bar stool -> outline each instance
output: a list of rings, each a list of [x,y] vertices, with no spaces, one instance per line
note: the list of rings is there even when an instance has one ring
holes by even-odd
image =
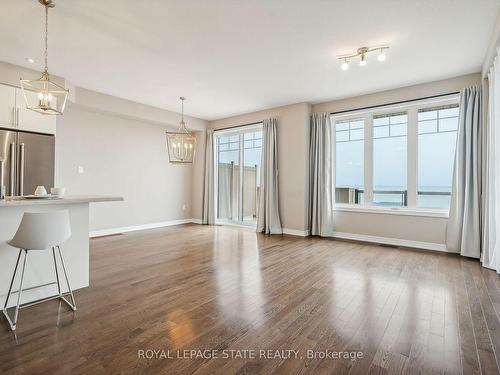
[[[19,309],[58,298],[65,302],[74,312],[76,309],[76,305],[72,290],[69,281],[60,245],[70,238],[71,234],[71,230],[68,210],[41,213],[24,213],[23,217],[16,233],[12,239],[6,242],[11,246],[19,249],[18,257],[4,306],[3,312],[12,330],[16,329]],[[34,251],[47,250],[52,248],[52,254],[58,291],[57,295],[50,297],[41,299],[30,303],[20,304],[23,286],[26,262],[29,251]],[[62,294],[56,258],[56,247],[58,250],[59,256],[68,288],[68,292]],[[12,289],[20,261],[21,255],[24,251],[24,256],[21,273],[19,288],[18,292],[12,292]],[[10,296],[14,293],[18,293],[14,316],[12,320],[7,311],[7,307]],[[72,298],[70,303],[65,297],[69,295]]]

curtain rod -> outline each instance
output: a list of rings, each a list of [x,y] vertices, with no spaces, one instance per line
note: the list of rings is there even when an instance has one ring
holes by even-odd
[[[371,109],[393,105],[402,104],[417,101],[435,98],[453,95],[460,94],[460,90],[455,92],[451,92],[449,93],[430,96],[413,99],[406,100],[395,102],[384,104],[370,106],[352,109],[334,112],[330,112],[330,115],[334,115],[346,113],[356,111],[366,110]]]
[[[250,126],[260,124],[264,121],[259,121],[257,122],[251,123],[239,125],[233,126],[229,126],[227,127],[214,129],[214,132],[222,131],[225,130],[234,129],[242,127]]]

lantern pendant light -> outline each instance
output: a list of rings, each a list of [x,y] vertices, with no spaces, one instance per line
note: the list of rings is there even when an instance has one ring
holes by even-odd
[[[196,137],[187,130],[184,118],[184,105],[185,97],[180,97],[182,108],[182,115],[178,131],[176,132],[167,132],[167,144],[170,163],[185,164],[192,164],[194,160],[196,141]]]
[[[38,0],[45,8],[45,67],[41,77],[35,80],[20,79],[20,83],[27,108],[44,115],[61,115],[64,111],[68,94],[68,90],[50,80],[50,76],[48,70],[48,10],[55,7],[53,0]]]

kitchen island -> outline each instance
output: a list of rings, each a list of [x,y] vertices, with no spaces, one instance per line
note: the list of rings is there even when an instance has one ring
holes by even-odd
[[[69,212],[72,234],[71,238],[61,246],[64,255],[72,289],[75,290],[89,286],[89,205],[93,203],[119,201],[123,201],[123,197],[101,196],[69,196],[56,199],[26,199],[15,197],[0,202],[0,310],[3,307],[16,261],[18,250],[8,245],[6,241],[12,238],[18,227],[24,212],[44,212],[62,210],[68,210]],[[27,259],[24,283],[23,289],[28,289],[23,291],[21,303],[33,301],[56,294],[57,290],[55,274],[51,251],[31,251]],[[15,298],[9,298],[9,306],[13,306],[16,300]],[[18,276],[12,289],[17,290],[18,282]],[[61,282],[64,289],[65,283]],[[43,286],[39,288],[32,287]]]

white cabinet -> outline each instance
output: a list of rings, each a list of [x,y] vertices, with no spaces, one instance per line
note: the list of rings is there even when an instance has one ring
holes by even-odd
[[[26,108],[24,97],[21,89],[6,85],[0,84],[0,128],[10,128],[35,132],[39,133],[54,134],[56,133],[56,116],[52,115],[43,115]],[[33,92],[27,92],[34,100],[38,96]]]
[[[4,85],[0,85],[0,127],[9,128],[16,128],[16,102],[15,104],[16,96],[16,88],[10,86]]]
[[[52,134],[56,133],[56,115],[44,115],[30,110],[26,108],[24,97],[21,89],[16,89],[16,103],[18,110],[18,120],[17,118],[18,129],[41,133]],[[27,91],[27,95],[31,96],[32,100],[36,101],[37,95],[36,93]]]

